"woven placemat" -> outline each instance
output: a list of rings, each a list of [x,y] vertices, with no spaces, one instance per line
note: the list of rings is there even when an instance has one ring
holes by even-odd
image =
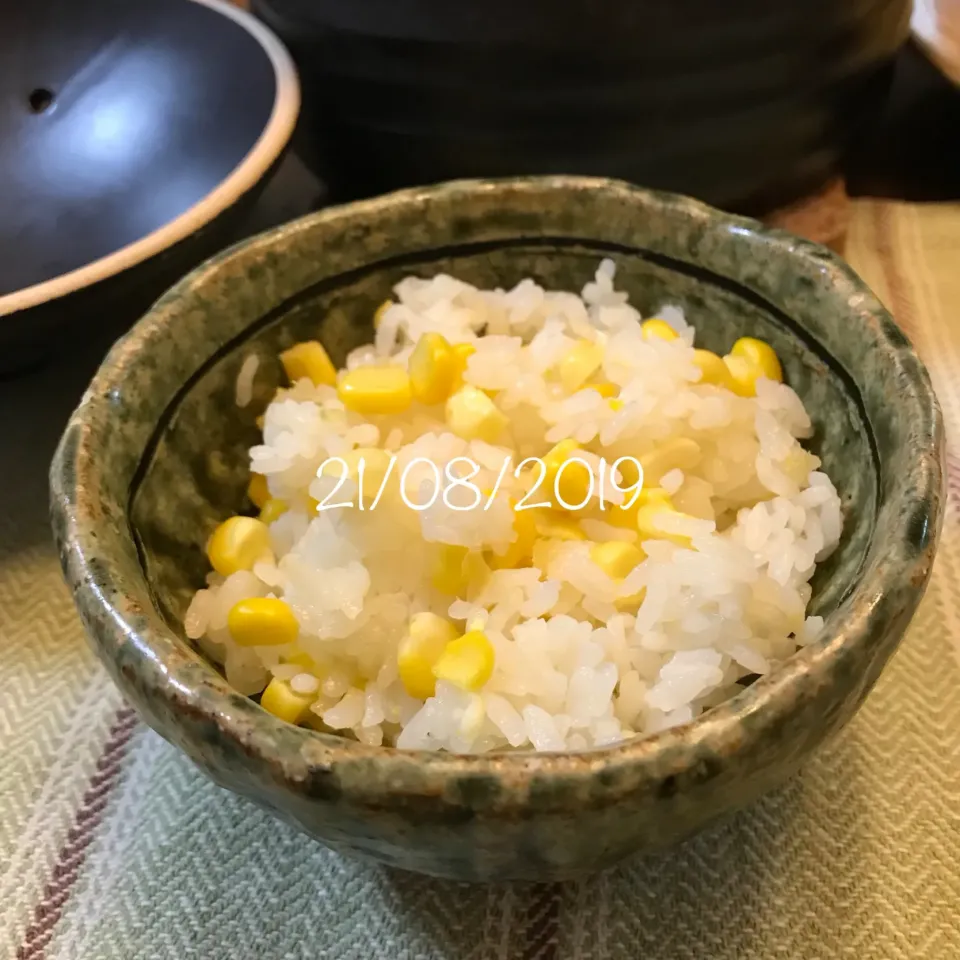
[[[786,788],[674,850],[579,884],[473,888],[411,876],[343,859],[203,779],[179,753],[137,722],[89,654],[61,581],[47,530],[45,471],[58,430],[103,349],[92,344],[89,353],[17,383],[0,385],[0,416],[5,436],[0,510],[0,956],[25,960],[253,960],[257,958],[414,958],[532,960],[749,960],[772,957],[949,960],[960,956],[960,692],[958,582],[960,534],[955,503],[951,502],[932,586],[900,651],[855,720]],[[960,326],[951,313],[960,299],[960,208],[857,202],[853,206],[847,249],[849,257],[895,312],[931,367],[953,435],[960,427]],[[956,459],[951,458],[951,482],[960,494]]]

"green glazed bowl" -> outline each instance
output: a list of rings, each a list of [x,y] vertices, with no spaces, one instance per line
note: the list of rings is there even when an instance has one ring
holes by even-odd
[[[826,249],[683,199],[603,179],[547,178],[441,185],[320,212],[235,246],[186,277],[112,350],[67,426],[51,469],[53,525],[67,579],[96,652],[145,720],[215,780],[297,825],[333,849],[415,871],[462,880],[563,879],[608,867],[626,856],[672,843],[782,782],[857,710],[900,640],[927,584],[943,515],[942,422],[928,376],[899,328],[855,274]],[[579,290],[605,255],[617,261],[617,280],[644,314],[667,302],[682,303],[704,346],[723,350],[738,334],[756,335],[772,343],[817,426],[814,447],[845,500],[843,544],[815,576],[812,611],[827,617],[821,638],[729,701],[688,725],[614,747],[579,754],[454,756],[377,748],[285,724],[236,691],[185,641],[180,619],[207,566],[201,549],[209,530],[244,503],[248,448],[256,439],[255,418],[281,380],[278,360],[260,364],[255,403],[241,411],[235,406],[235,380],[243,359],[253,350],[266,358],[317,332],[336,360],[370,337],[369,317],[402,276],[446,271],[482,286],[508,286],[528,275],[549,286]]]

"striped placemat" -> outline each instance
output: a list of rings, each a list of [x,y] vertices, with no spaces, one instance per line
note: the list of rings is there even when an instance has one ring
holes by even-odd
[[[59,575],[46,520],[46,466],[61,425],[103,349],[92,344],[88,353],[22,381],[0,385],[0,416],[4,438],[0,510],[0,956],[30,960],[110,960],[302,958],[501,960],[747,960],[776,957],[936,960],[960,957],[960,688],[958,582],[960,535],[955,501],[951,503],[932,585],[903,646],[855,721],[787,787],[673,851],[578,884],[472,888],[402,874],[340,858],[203,779],[180,754],[138,723],[89,654]],[[846,253],[899,318],[932,369],[952,437],[960,428],[960,323],[952,316],[960,298],[960,208],[857,201],[852,208]],[[951,480],[960,495],[958,462],[951,457]]]

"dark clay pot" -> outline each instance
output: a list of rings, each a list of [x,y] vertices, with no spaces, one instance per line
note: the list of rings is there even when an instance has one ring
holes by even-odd
[[[304,90],[304,119],[298,149],[339,198],[353,198],[394,188],[460,177],[556,173],[605,175],[690,194],[726,208],[758,214],[790,202],[818,188],[835,174],[849,146],[885,99],[892,58],[909,33],[910,0],[445,0],[253,0],[253,10],[283,38],[298,65]]]
[[[0,374],[18,369],[76,335],[89,336],[91,324],[126,327],[179,276],[235,237],[240,218],[275,169],[287,145],[299,109],[299,89],[294,68],[281,44],[253,17],[216,0],[87,0],[80,4],[55,0],[35,0],[28,4],[5,6],[0,17],[0,340]]]

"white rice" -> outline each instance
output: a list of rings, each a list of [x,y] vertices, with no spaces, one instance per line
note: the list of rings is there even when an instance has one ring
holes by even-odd
[[[813,570],[839,543],[842,517],[837,490],[799,441],[812,433],[802,402],[789,386],[761,379],[754,399],[698,383],[700,372],[692,362],[694,333],[677,306],[657,311],[681,336],[673,341],[643,339],[639,314],[613,286],[614,265],[606,260],[580,295],[546,291],[527,279],[511,290],[482,291],[449,276],[403,279],[371,345],[351,353],[346,368],[393,359],[404,364],[420,334],[431,331],[476,347],[465,372],[466,382],[491,391],[510,424],[498,444],[463,441],[447,429],[443,407],[414,406],[404,415],[363,417],[345,410],[333,389],[302,381],[281,392],[266,410],[263,442],[250,450],[251,466],[291,508],[270,526],[276,560],[226,578],[211,574],[186,614],[186,630],[242,693],[257,694],[274,675],[303,695],[315,695],[310,722],[372,744],[469,752],[516,748],[555,751],[599,747],[685,723],[736,692],[738,679],[767,672],[817,635],[823,620],[805,616]],[[459,597],[442,594],[430,584],[441,544],[463,545],[486,557],[504,551],[515,537],[509,497],[520,498],[525,489],[509,470],[491,509],[456,512],[441,503],[416,513],[389,492],[375,510],[339,509],[308,516],[308,496],[321,499],[333,484],[315,476],[323,460],[359,447],[379,445],[397,455],[396,474],[418,456],[442,468],[455,457],[469,457],[482,467],[473,482],[491,490],[504,458],[542,457],[555,442],[572,437],[599,457],[643,456],[681,437],[696,443],[696,455],[644,481],[665,488],[682,514],[663,521],[664,531],[689,536],[689,548],[664,539],[644,542],[647,558],[618,584],[590,560],[589,543],[554,541],[527,568],[486,571]],[[422,611],[482,624],[496,654],[494,673],[481,690],[469,693],[442,681],[426,703],[409,696],[398,677],[397,650],[411,616]],[[279,595],[291,606],[301,627],[296,649],[235,647],[226,626],[226,613],[240,598]],[[580,338],[603,346],[602,376],[619,387],[619,410],[591,389],[565,395],[552,371]],[[637,539],[636,533],[608,523],[596,509],[577,516],[590,540]],[[407,492],[414,501],[430,491],[429,466],[410,471]],[[247,404],[257,364],[253,356],[244,363],[236,399]],[[617,612],[615,601],[645,590],[636,612]],[[294,652],[310,655],[312,669],[284,662]],[[356,498],[348,480],[335,499]]]
[[[236,380],[236,405],[242,408],[247,406],[252,402],[254,381],[259,365],[259,357],[255,354],[250,354],[244,359]]]

